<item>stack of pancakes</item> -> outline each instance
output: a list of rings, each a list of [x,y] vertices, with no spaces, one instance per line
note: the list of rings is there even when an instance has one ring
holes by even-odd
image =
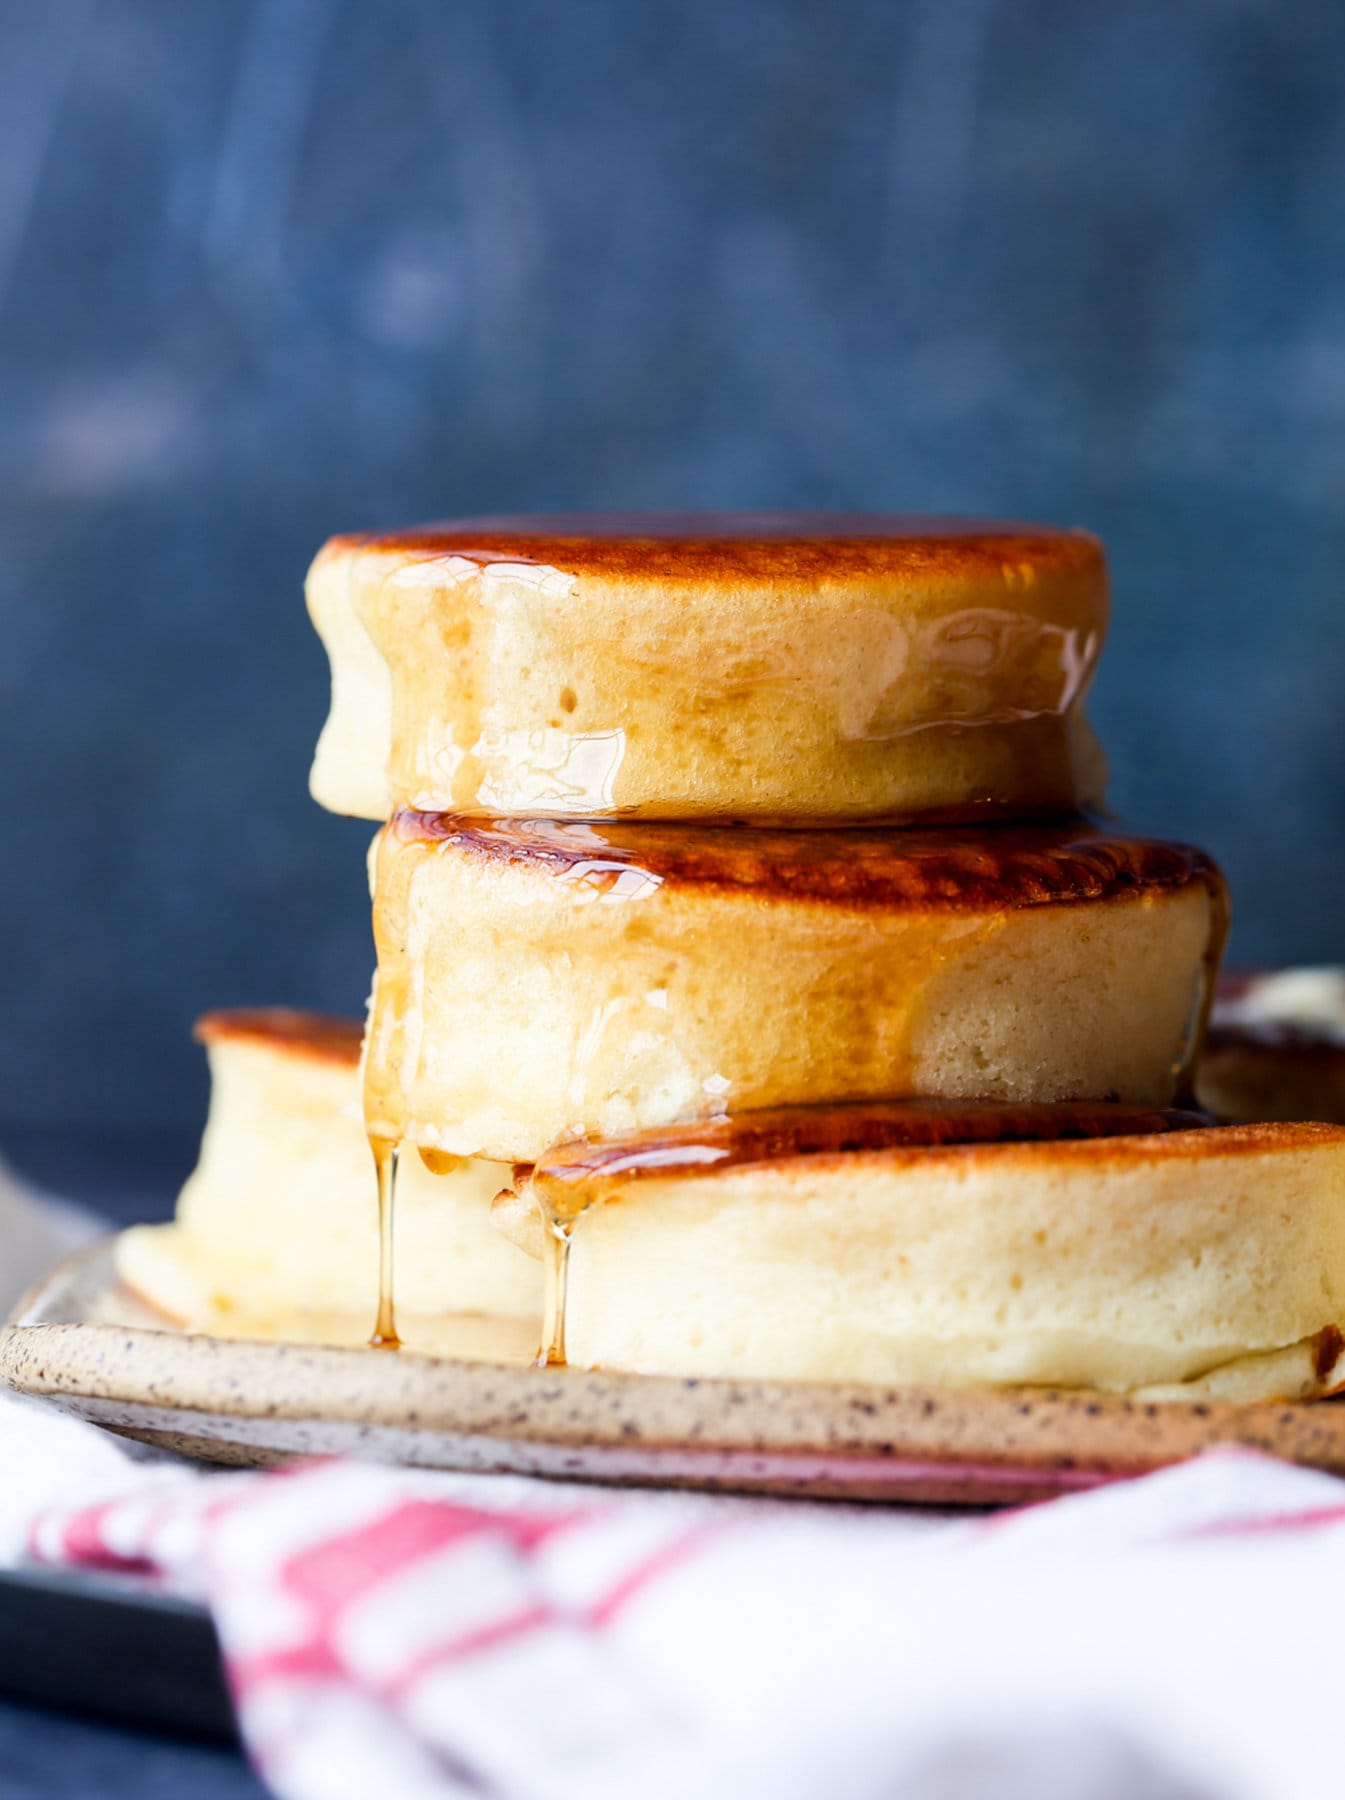
[[[311,1323],[373,1307],[378,1232],[365,1130],[384,1174],[384,1340],[394,1290],[404,1333],[463,1309],[527,1318],[550,1360],[638,1371],[844,1380],[1056,1383],[1159,1394],[1313,1395],[1333,1388],[1345,1309],[1345,1131],[1317,1125],[1222,1128],[1183,1110],[1226,930],[1223,878],[1200,850],[1128,837],[1093,823],[1105,767],[1082,710],[1107,627],[1106,564],[1085,533],[960,521],[765,519],[483,521],[327,544],[309,573],[309,607],[332,660],[332,706],[312,775],[322,804],[382,822],[371,857],[377,973],[362,1055],[363,1127],[355,1122],[355,1039],[289,1015],[218,1016],[205,1025],[216,1082],[203,1158],[172,1226],[127,1235],[123,1275],[163,1311],[207,1326],[309,1309]]]

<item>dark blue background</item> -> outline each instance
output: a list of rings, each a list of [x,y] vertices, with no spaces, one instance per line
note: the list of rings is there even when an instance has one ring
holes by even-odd
[[[909,0],[548,0],[100,0],[6,0],[0,22],[0,1123],[190,1124],[204,1093],[188,1022],[205,1005],[279,999],[355,1008],[370,962],[360,825],[325,817],[306,798],[306,769],[325,706],[325,668],[299,599],[305,562],[327,532],[481,509],[743,505],[982,511],[1091,525],[1113,551],[1116,620],[1096,704],[1121,809],[1138,824],[1204,840],[1233,876],[1242,958],[1344,957],[1345,754],[1340,723],[1345,654],[1345,9],[1333,0]]]

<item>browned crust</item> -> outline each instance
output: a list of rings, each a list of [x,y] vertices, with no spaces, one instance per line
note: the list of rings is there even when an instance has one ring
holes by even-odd
[[[1195,1110],[1154,1108],[1106,1100],[1019,1105],[1010,1102],[916,1099],[763,1109],[712,1120],[655,1128],[623,1138],[565,1143],[543,1156],[537,1169],[544,1178],[568,1183],[609,1176],[636,1178],[706,1168],[891,1150],[1024,1142],[1042,1144],[1060,1141],[1198,1130],[1213,1125],[1211,1117]]]
[[[743,1153],[699,1162],[669,1156],[657,1161],[662,1132],[600,1146],[567,1146],[543,1159],[532,1174],[556,1191],[555,1185],[622,1184],[637,1178],[691,1179],[747,1166],[784,1169],[802,1164],[813,1170],[875,1171],[916,1164],[931,1157],[946,1159],[989,1158],[1047,1172],[1052,1166],[1086,1164],[1093,1166],[1289,1153],[1329,1146],[1345,1147],[1345,1126],[1303,1122],[1221,1126],[1197,1123],[1201,1115],[1176,1111],[1149,1113],[1149,1123],[1126,1122],[1124,1115],[1143,1115],[1144,1109],[1117,1107],[1115,1131],[1104,1128],[1106,1102],[1069,1109],[1103,1127],[1095,1132],[1028,1130],[1016,1137],[968,1136],[961,1141],[946,1137],[840,1149],[824,1143],[815,1149],[765,1144]],[[1053,1108],[1005,1108],[1026,1123],[1029,1114],[1048,1114]],[[976,1106],[961,1115],[968,1122],[989,1109]],[[649,1161],[639,1162],[643,1140],[650,1142]],[[959,1108],[952,1102],[948,1108],[956,1120]]]
[[[193,1036],[206,1046],[221,1042],[247,1042],[282,1053],[339,1064],[353,1069],[358,1065],[364,1027],[357,1021],[283,1007],[218,1010],[205,1014],[196,1021]]]
[[[1197,1129],[1102,1137],[935,1146],[928,1148],[865,1152],[851,1158],[836,1154],[824,1160],[831,1165],[847,1164],[856,1168],[910,1161],[923,1156],[966,1157],[988,1156],[1044,1170],[1055,1164],[1119,1165],[1291,1153],[1331,1145],[1345,1147],[1345,1127],[1313,1122],[1250,1124],[1246,1125],[1210,1126]]]
[[[1075,575],[1082,585],[1105,590],[1105,560],[1100,541],[1082,530],[975,519],[863,514],[721,514],[500,516],[448,521],[377,534],[345,534],[329,539],[320,556],[339,557],[367,550],[411,557],[455,556],[480,563],[528,563],[558,568],[577,577],[594,576],[630,581],[686,578],[702,583],[780,582],[803,586],[821,581],[867,583],[885,578],[983,579],[1001,591],[1006,570],[1030,565],[1038,571]]]
[[[995,911],[1162,893],[1201,883],[1223,895],[1224,881],[1212,858],[1190,846],[1110,834],[1077,820],[1064,826],[989,825],[965,830],[845,828],[822,831],[621,821],[601,824],[513,819],[469,820],[452,815],[406,811],[395,815],[386,829],[400,842],[440,845],[480,861],[531,868],[598,891],[616,891],[635,874],[649,877],[646,892],[665,884],[704,891],[746,892],[755,900],[796,901],[886,910]]]

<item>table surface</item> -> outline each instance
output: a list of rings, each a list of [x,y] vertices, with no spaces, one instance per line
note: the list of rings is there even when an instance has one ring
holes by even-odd
[[[101,1721],[14,1703],[0,1694],[0,1792],[5,1800],[182,1800],[261,1800],[266,1793],[236,1748],[152,1734]],[[168,1217],[178,1187],[194,1161],[196,1142],[183,1137],[136,1134],[85,1134],[23,1129],[0,1133],[4,1154],[14,1167],[51,1191],[84,1202],[117,1223]]]

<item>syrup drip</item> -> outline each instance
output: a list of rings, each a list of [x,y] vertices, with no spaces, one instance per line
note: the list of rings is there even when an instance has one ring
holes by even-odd
[[[1076,820],[1066,827],[986,827],[977,832],[847,830],[814,832],[661,824],[617,827],[503,819],[475,824],[447,815],[402,812],[393,817],[380,838],[374,918],[379,968],[366,1060],[366,1118],[374,1131],[410,1139],[471,1117],[480,1153],[502,1159],[534,1154],[572,1128],[600,1130],[607,1096],[619,1094],[639,1120],[650,1090],[676,1091],[679,1111],[704,1113],[726,1082],[734,1109],[775,1104],[809,1093],[821,1098],[920,1092],[919,1071],[911,1066],[926,998],[951,962],[971,957],[1014,914],[1029,907],[1092,903],[1207,887],[1213,896],[1205,989],[1216,967],[1223,885],[1204,855],[1184,846],[1129,839]],[[581,925],[588,945],[610,930],[612,963],[575,988],[589,999],[542,1086],[537,1117],[522,1134],[503,1106],[488,1063],[445,1091],[437,1081],[411,1080],[421,1031],[443,1029],[425,996],[444,989],[455,945],[447,930],[431,929],[412,949],[410,919],[438,885],[449,895],[468,869],[493,866],[536,881],[537,901],[518,934],[519,955],[570,957]],[[792,1016],[779,1029],[804,1043],[855,1042],[849,1061],[820,1054],[826,1078],[785,1082],[766,1038],[734,1043],[728,1058],[710,999],[695,977],[701,943],[740,894],[745,931],[795,968]],[[1165,1053],[1186,1097],[1208,994],[1177,1001]],[[858,1043],[855,1024],[874,989],[874,957],[882,958],[882,1028]],[[668,906],[682,890],[706,911]],[[594,908],[587,921],[575,915],[580,903]],[[781,901],[778,914],[757,901]]]
[[[459,1166],[462,1160],[459,1156],[433,1147],[421,1145],[417,1148],[422,1163],[428,1172],[437,1175],[445,1175],[453,1173]]]
[[[574,1219],[560,1219],[553,1213],[544,1216],[544,1250],[545,1294],[542,1341],[536,1361],[538,1367],[566,1367],[566,1310],[571,1239]]]
[[[381,1307],[373,1344],[397,1344],[391,1292],[393,1186],[397,1148],[418,1126],[400,1081],[414,985],[407,961],[404,921],[415,869],[443,843],[471,858],[533,864],[567,886],[593,892],[597,899],[641,906],[668,884],[719,894],[743,891],[809,898],[870,925],[870,916],[933,909],[930,921],[907,920],[903,962],[908,1014],[950,954],[972,948],[1010,912],[1026,906],[1096,900],[1200,882],[1210,891],[1210,920],[1202,977],[1175,1072],[1186,1100],[1213,992],[1227,924],[1225,890],[1217,870],[1198,850],[1114,836],[1081,820],[1064,827],[993,827],[969,836],[929,831],[816,833],[661,825],[609,827],[504,819],[473,825],[448,815],[403,812],[393,816],[382,835],[375,913],[380,972],[368,1037],[365,1101],[380,1177]],[[1092,1128],[1067,1108],[1052,1108],[1015,1130],[1009,1118],[983,1107],[970,1125],[965,1103],[943,1108],[908,1103],[899,1119],[858,1121],[845,1106],[793,1110],[781,1127],[772,1155],[1040,1136],[1085,1136],[1155,1128],[1103,1118]],[[553,1150],[532,1179],[545,1234],[547,1303],[541,1364],[565,1364],[568,1267],[574,1223],[603,1185],[573,1164],[590,1153],[605,1159],[612,1146],[569,1145],[570,1162]],[[643,1145],[621,1177],[676,1162],[742,1161],[744,1149],[764,1128],[776,1135],[769,1113],[738,1115],[736,1147],[714,1137],[714,1120],[690,1127],[693,1141]],[[581,1064],[596,1089],[605,1086],[605,1069],[595,1069],[598,1034],[585,1034]],[[897,1091],[912,1084],[892,1050],[884,1078]],[[656,944],[659,962],[644,987],[663,996],[666,955]],[[420,1153],[433,1171],[457,1159],[430,1148]],[[608,1060],[618,1065],[625,1054],[619,1041]],[[950,941],[948,914],[962,915]],[[896,1036],[910,1043],[909,1021]]]
[[[377,1173],[379,1224],[379,1296],[376,1322],[368,1344],[373,1348],[397,1350],[401,1343],[396,1327],[393,1288],[394,1215],[397,1171],[400,1152],[400,1143],[382,1137],[371,1137],[370,1142]]]
[[[538,1367],[568,1367],[566,1327],[570,1261],[574,1230],[582,1213],[609,1197],[614,1188],[601,1171],[584,1166],[576,1176],[563,1168],[554,1176],[536,1169],[526,1172],[527,1184],[536,1201],[542,1229],[542,1258],[544,1274],[544,1303],[541,1343],[534,1365]],[[526,1175],[523,1169],[516,1171],[516,1180]]]

